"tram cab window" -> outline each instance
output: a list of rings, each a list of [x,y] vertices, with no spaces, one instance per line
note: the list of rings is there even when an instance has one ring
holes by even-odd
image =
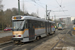
[[[26,21],[22,20],[15,20],[17,21],[13,21],[13,29],[23,29],[24,25],[24,22]]]

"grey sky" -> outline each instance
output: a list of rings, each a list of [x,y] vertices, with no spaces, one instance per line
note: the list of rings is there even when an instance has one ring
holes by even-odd
[[[30,0],[21,0],[20,1],[21,10],[23,10],[22,6],[23,8],[22,4],[23,6],[23,1],[24,1],[25,6],[25,10],[29,12],[29,13],[34,12],[36,12],[36,14],[38,9],[39,14],[38,12],[39,16],[43,18],[44,18],[45,14],[45,6],[47,3],[48,7],[48,10],[56,11],[61,10],[69,10],[64,12],[63,11],[61,12],[51,12],[51,16],[55,16],[53,15],[64,17],[68,17],[66,16],[60,16],[62,15],[66,15],[75,16],[75,0],[36,0],[36,3],[35,3]],[[14,7],[17,8],[18,6],[18,0],[3,0],[2,3],[4,6],[4,10],[8,9],[9,7],[10,9]],[[58,6],[61,5],[62,5],[62,8]],[[61,3],[61,1],[62,1],[62,2]]]

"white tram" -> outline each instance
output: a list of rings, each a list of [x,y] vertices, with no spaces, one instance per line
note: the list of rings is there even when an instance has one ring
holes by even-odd
[[[54,27],[55,23],[55,22],[50,21],[39,18],[31,16],[23,16],[20,15],[16,16],[12,16],[12,27],[13,25],[12,33],[13,35],[12,40],[15,42],[24,42],[31,41],[37,39],[39,39],[41,37],[47,36],[47,35],[55,33],[55,25]]]
[[[59,29],[63,30],[65,27],[65,23],[58,23],[58,31]]]

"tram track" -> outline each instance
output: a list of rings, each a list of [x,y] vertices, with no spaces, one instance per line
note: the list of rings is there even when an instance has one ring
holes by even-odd
[[[0,48],[5,47],[5,46],[13,43],[12,41],[7,41],[9,42],[2,43],[0,44]]]
[[[55,48],[61,41],[65,43],[62,39],[67,35],[62,36],[64,37],[60,37],[58,36],[59,41],[53,46],[51,50],[54,50]],[[69,30],[65,33],[68,34],[70,30]],[[61,50],[63,47],[62,45],[62,47]]]

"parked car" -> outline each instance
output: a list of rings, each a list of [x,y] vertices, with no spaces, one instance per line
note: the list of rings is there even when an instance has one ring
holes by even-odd
[[[3,30],[6,31],[11,31],[12,29],[12,27],[7,27]]]

